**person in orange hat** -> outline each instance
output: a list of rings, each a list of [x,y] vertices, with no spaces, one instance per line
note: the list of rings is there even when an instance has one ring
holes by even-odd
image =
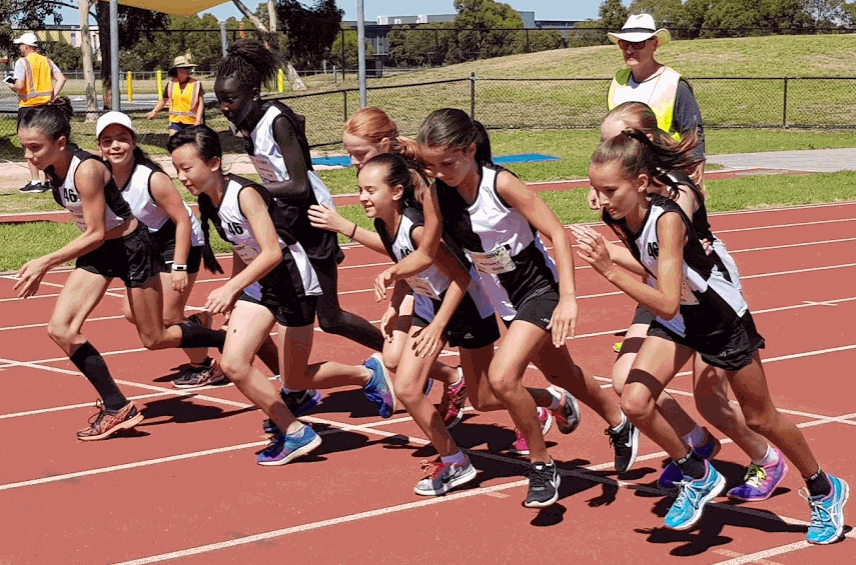
[[[171,79],[165,87],[161,98],[153,109],[145,116],[152,121],[164,107],[169,106],[169,134],[171,135],[188,127],[204,123],[204,92],[201,82],[191,76],[192,69],[196,67],[191,60],[190,53],[176,57],[173,65],[168,72]]]

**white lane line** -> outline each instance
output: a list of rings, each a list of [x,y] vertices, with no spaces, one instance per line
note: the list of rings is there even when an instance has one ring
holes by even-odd
[[[856,221],[856,218],[843,218],[841,219],[834,219],[811,222],[800,222],[781,224],[773,224],[760,226],[725,229],[717,229],[716,234],[727,233],[737,233],[754,231],[794,227],[812,226]]]
[[[800,541],[753,553],[744,555],[727,560],[714,563],[710,565],[739,565],[760,563],[767,558],[790,553],[800,550],[813,547],[818,548],[818,546],[814,546],[806,541]],[[852,539],[856,537],[856,528],[843,536]]]

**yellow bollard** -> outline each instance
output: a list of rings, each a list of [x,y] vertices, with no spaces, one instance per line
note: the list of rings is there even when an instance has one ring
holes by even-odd
[[[127,80],[128,100],[129,102],[133,101],[133,95],[132,76],[132,72],[128,70],[127,75]]]
[[[159,99],[162,95],[163,90],[162,83],[162,71],[157,69],[156,74],[157,95]]]
[[[284,90],[284,81],[285,77],[284,73],[282,69],[278,69],[278,92],[282,93]]]

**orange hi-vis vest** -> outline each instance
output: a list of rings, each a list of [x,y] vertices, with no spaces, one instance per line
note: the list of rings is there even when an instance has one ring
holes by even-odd
[[[682,78],[679,73],[668,67],[664,67],[661,71],[635,87],[630,87],[631,70],[628,66],[617,72],[611,83],[608,93],[607,105],[609,110],[625,102],[641,102],[647,104],[653,111],[657,118],[659,129],[665,131],[675,140],[681,140],[681,133],[673,130],[673,118],[678,86]]]
[[[167,88],[167,93],[169,109],[169,122],[188,124],[193,125],[196,121],[196,115],[195,110],[199,101],[199,96],[201,83],[191,77],[183,90],[177,80],[171,80]]]
[[[25,67],[24,87],[23,91],[19,93],[19,106],[24,107],[43,105],[49,103],[52,97],[52,71],[53,63],[43,55],[36,53],[29,53],[23,60]]]

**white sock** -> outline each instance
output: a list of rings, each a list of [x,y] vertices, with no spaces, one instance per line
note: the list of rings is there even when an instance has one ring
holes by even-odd
[[[616,432],[622,429],[627,422],[628,421],[626,416],[622,411],[621,413],[622,419],[620,424],[617,426],[612,428],[611,427],[612,431]]]
[[[697,425],[696,425],[694,429],[688,434],[682,437],[689,445],[693,447],[697,447],[703,445],[707,437],[707,433],[705,429]]]
[[[552,387],[548,387],[547,390],[553,398],[551,403],[548,408],[550,411],[558,409],[561,405],[563,401],[563,395],[557,390]]]
[[[774,463],[778,460],[778,455],[772,447],[768,445],[767,450],[764,456],[760,461],[756,460],[752,460],[753,464],[761,466],[765,466]]]
[[[464,465],[466,461],[466,455],[460,450],[448,456],[441,456],[441,461],[445,464],[451,464]]]

